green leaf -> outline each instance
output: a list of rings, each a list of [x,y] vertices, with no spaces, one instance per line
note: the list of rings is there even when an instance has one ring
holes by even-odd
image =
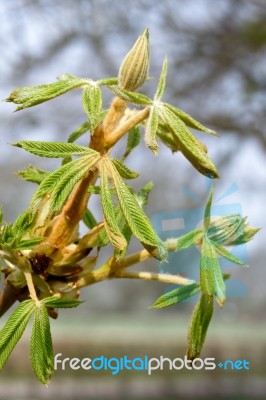
[[[139,145],[141,136],[140,130],[140,126],[136,126],[130,130],[128,134],[127,143],[126,149],[124,154],[121,159],[123,162],[125,159],[133,150],[135,148]]]
[[[137,201],[141,207],[148,204],[148,201],[149,195],[154,185],[153,182],[148,182],[142,189],[137,192],[136,197]]]
[[[110,171],[110,167],[114,169],[112,161],[108,164],[107,160],[103,159],[100,166],[100,175],[101,195],[101,199],[104,216],[105,229],[112,244],[117,250],[122,251],[127,247],[127,243],[118,225],[115,213],[115,208],[113,204],[111,191],[110,190],[108,181],[107,177]],[[118,175],[119,176],[118,172],[116,172]]]
[[[83,91],[82,99],[84,111],[85,111],[89,118],[91,127],[91,131],[94,131],[95,129],[99,124],[101,114],[102,102],[102,93],[100,88],[96,85],[88,85]]]
[[[192,360],[200,356],[201,352],[206,336],[210,321],[212,317],[213,311],[213,297],[205,294],[202,294],[194,310],[189,330],[188,338],[188,342],[187,357]]]
[[[211,296],[215,295],[219,304],[222,306],[226,299],[226,289],[223,277],[219,263],[216,253],[215,248],[205,235],[202,244],[200,263],[200,280],[202,292],[207,295]]]
[[[72,161],[64,165],[52,173],[42,182],[32,198],[31,204],[31,208],[34,212],[38,211],[41,201],[45,195],[49,193],[49,198],[43,210],[40,210],[43,221],[54,212],[60,210],[77,182],[85,176],[93,166],[97,163],[101,156],[96,152],[92,152],[91,155],[85,156],[77,160]]]
[[[86,209],[83,214],[83,221],[88,228],[90,229],[94,228],[97,224],[97,222],[91,211],[88,209]]]
[[[14,222],[12,226],[12,232],[14,237],[20,237],[27,232],[30,228],[34,218],[33,215],[30,210],[24,210],[26,211],[22,212]]]
[[[90,123],[91,122],[87,121],[82,124],[75,130],[70,134],[67,141],[68,143],[72,143],[76,141],[78,139],[85,133],[91,129]]]
[[[139,175],[140,174],[136,172],[132,170],[131,170],[124,164],[120,160],[111,158],[112,162],[120,175],[122,177],[126,179],[134,179],[138,177]]]
[[[4,326],[0,331],[0,370],[2,369],[5,363],[9,357],[12,351],[21,337],[36,307],[34,300],[26,300],[19,304],[17,308],[13,312]]]
[[[71,143],[53,142],[29,141],[20,141],[16,143],[15,142],[14,146],[22,148],[29,152],[42,157],[53,158],[63,158],[69,156],[90,155],[94,154],[95,155],[99,153],[87,147]]]
[[[197,294],[200,290],[200,285],[197,283],[193,283],[186,286],[180,287],[171,291],[170,291],[163,295],[159,297],[151,307],[154,308],[165,308],[187,299]]]
[[[190,232],[178,238],[170,239],[167,240],[167,246],[170,252],[171,251],[177,251],[182,250],[188,248],[192,246],[196,246],[203,236],[203,232],[201,229],[197,229]]]
[[[75,299],[65,298],[67,297],[50,296],[52,297],[47,297],[41,301],[42,304],[49,308],[74,308],[79,306],[79,305],[83,302]]]
[[[155,246],[156,248],[161,246],[164,247],[164,245],[160,238],[156,234],[149,220],[138,203],[134,196],[125,184],[110,160],[106,158],[105,162],[108,164],[108,168],[111,177],[114,183],[120,207],[129,226],[135,236],[142,242],[148,245]]]
[[[16,172],[23,180],[39,184],[49,175],[49,172],[39,169],[31,165],[22,171],[18,171]]]
[[[157,154],[158,150],[158,144],[156,140],[156,136],[158,125],[159,120],[157,107],[156,106],[152,106],[150,110],[150,113],[146,124],[145,131],[145,142],[148,148],[155,154]]]
[[[24,250],[31,249],[41,242],[42,242],[44,238],[42,237],[35,237],[37,238],[33,238],[19,241],[20,242],[16,245],[16,249]]]
[[[15,89],[6,100],[8,102],[12,102],[16,104],[21,104],[16,110],[16,111],[31,107],[41,103],[52,99],[65,93],[70,90],[74,89],[83,85],[87,83],[87,81],[83,79],[77,78],[72,78],[68,80],[63,80],[49,84],[46,84]]]
[[[31,337],[30,344],[30,357],[32,366],[35,373],[41,383],[45,384],[49,381],[52,374],[54,370],[54,365],[53,348],[51,334],[50,329],[50,325],[48,313],[45,306],[40,305],[35,311]]]
[[[163,120],[165,124],[169,127],[178,143],[180,149],[184,155],[197,170],[204,175],[212,179],[219,177],[218,173],[211,159],[209,158],[199,142],[192,134],[186,126],[185,123],[172,112],[164,106],[159,107],[160,116]]]
[[[179,118],[189,127],[193,128],[197,130],[205,132],[215,136],[217,136],[217,133],[214,131],[206,127],[199,122],[183,111],[175,107],[170,104],[166,103],[163,104],[170,110]]]
[[[222,246],[215,243],[216,242],[211,241],[217,253],[218,253],[223,257],[234,263],[242,265],[245,265],[245,263],[239,258],[230,252]]]
[[[213,195],[213,187],[212,187],[210,192],[207,204],[205,209],[204,220],[204,230],[206,231],[208,228],[210,224],[211,218],[211,210]]]
[[[157,101],[161,99],[164,93],[166,82],[166,78],[167,74],[168,64],[167,57],[165,57],[163,64],[162,69],[158,83],[154,99]]]
[[[131,92],[120,87],[115,85],[111,85],[106,87],[113,92],[116,95],[122,99],[137,105],[151,105],[153,104],[152,100],[148,97],[146,95],[134,92]]]

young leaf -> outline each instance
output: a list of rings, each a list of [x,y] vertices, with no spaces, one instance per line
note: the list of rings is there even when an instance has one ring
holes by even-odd
[[[79,306],[79,305],[83,302],[75,299],[65,298],[67,297],[50,296],[52,297],[47,297],[41,301],[42,304],[49,308],[74,308]]]
[[[112,77],[114,78],[106,78],[98,80],[97,83],[99,86],[103,86],[116,85],[118,84],[118,78],[116,77]]]
[[[41,306],[35,309],[34,318],[31,337],[30,344],[30,357],[32,366],[35,373],[41,383],[45,384],[49,381],[52,374],[54,370],[54,362],[52,341],[50,329],[50,325],[48,313],[45,306]]]
[[[242,265],[245,265],[243,261],[239,258],[230,252],[222,246],[217,244],[216,243],[212,241],[212,245],[213,245],[217,253],[218,253],[223,257],[234,263]]]
[[[219,304],[222,306],[226,299],[226,294],[225,296],[226,289],[223,277],[217,256],[215,250],[215,248],[205,235],[203,239],[201,251],[200,266],[200,281],[202,292],[207,295],[211,296],[215,295]]]
[[[213,297],[205,294],[202,294],[194,310],[189,330],[188,341],[187,357],[192,360],[200,356],[201,352],[205,339],[209,324],[211,320],[213,312]]]
[[[208,228],[210,224],[211,218],[211,209],[213,194],[213,187],[212,187],[210,192],[207,204],[205,209],[204,220],[204,230],[206,231]]]
[[[170,291],[158,298],[155,302],[151,307],[152,308],[165,308],[187,299],[197,294],[200,290],[200,285],[197,283],[193,283],[186,286],[180,287],[171,291]]]
[[[102,104],[102,93],[100,88],[96,85],[88,85],[83,91],[82,99],[84,111],[85,111],[89,118],[92,133],[95,129],[99,124],[101,112]]]
[[[23,180],[39,184],[49,175],[49,172],[39,169],[31,165],[22,171],[18,171],[16,172],[18,176],[20,176]]]
[[[187,114],[183,111],[175,107],[170,104],[166,103],[164,103],[167,108],[171,110],[174,114],[184,122],[188,127],[193,128],[197,130],[205,132],[215,136],[217,136],[217,133],[214,131],[204,126],[189,115]]]
[[[172,132],[177,141],[181,151],[184,155],[197,170],[204,175],[212,179],[219,177],[217,170],[212,161],[208,156],[198,141],[192,134],[182,120],[178,118],[175,114],[162,105],[159,109],[160,111],[160,116]]]
[[[145,142],[148,148],[155,154],[157,154],[158,150],[158,144],[156,140],[156,136],[158,125],[159,120],[158,117],[158,111],[156,106],[152,106],[150,112],[146,125],[145,130]]]
[[[25,211],[21,213],[15,221],[12,226],[12,232],[14,237],[20,237],[27,232],[30,228],[34,218],[30,210],[25,210]]]
[[[196,246],[198,243],[202,238],[204,233],[201,229],[197,229],[190,232],[176,239],[169,239],[167,240],[167,244],[169,251],[177,251],[182,250],[188,248],[192,246]]]
[[[141,136],[140,131],[140,127],[138,126],[136,126],[130,130],[128,134],[127,144],[125,152],[121,159],[123,162],[125,159],[133,150],[135,148],[139,145]]]
[[[13,312],[9,318],[5,325],[0,331],[0,371],[9,357],[12,351],[21,337],[36,307],[34,300],[26,300],[21,303],[18,306]]]
[[[26,87],[19,88],[14,90],[6,100],[8,102],[12,102],[16,104],[21,104],[16,110],[16,111],[31,107],[41,103],[52,99],[65,93],[70,90],[74,89],[83,85],[87,83],[87,81],[79,78],[73,78],[68,80],[63,80],[49,84],[45,84],[36,86]]]
[[[116,95],[122,99],[137,105],[152,105],[153,103],[151,99],[145,95],[143,94],[128,91],[128,90],[123,89],[118,86],[112,85],[106,87],[113,92]]]
[[[70,162],[64,165],[49,175],[41,184],[33,196],[31,203],[31,208],[36,212],[43,197],[49,192],[50,197],[46,204],[45,210],[40,210],[43,212],[42,219],[45,221],[50,214],[60,209],[68,197],[77,182],[85,176],[88,172],[98,161],[100,157],[97,152],[93,152],[92,154]]]
[[[19,241],[18,244],[16,244],[15,248],[18,250],[24,250],[31,249],[41,242],[42,242],[44,238],[42,237],[35,237],[37,238],[33,238]]]
[[[119,160],[115,159],[111,159],[112,161],[112,162],[119,173],[121,177],[122,177],[125,179],[134,179],[138,177],[140,175],[136,172],[131,170],[124,164]]]
[[[82,124],[75,130],[70,134],[67,141],[68,143],[72,143],[76,141],[78,139],[85,133],[91,129],[90,122],[91,121],[87,121]]]
[[[135,236],[142,242],[148,245],[157,247],[164,246],[161,240],[157,235],[154,230],[149,220],[138,203],[134,196],[125,184],[110,160],[106,159],[106,163],[108,164],[108,170],[110,171],[110,175],[114,183],[120,207],[129,226]]]
[[[115,210],[112,199],[112,195],[110,191],[107,177],[110,170],[110,165],[114,169],[112,162],[110,160],[109,169],[108,167],[107,160],[103,159],[100,166],[100,173],[101,195],[101,199],[104,216],[105,229],[112,244],[117,250],[122,251],[127,247],[127,243],[119,227],[116,219]]]
[[[83,221],[88,228],[90,229],[94,228],[97,224],[97,222],[91,211],[88,209],[86,209],[83,214]]]
[[[141,207],[148,204],[148,201],[149,195],[154,185],[153,182],[148,182],[142,189],[137,192],[136,197],[137,201]]]
[[[157,88],[154,99],[157,101],[161,99],[164,93],[166,81],[167,71],[168,67],[168,63],[167,58],[165,58],[163,64],[162,69],[157,87]]]
[[[20,141],[16,143],[15,142],[14,146],[22,148],[29,152],[42,157],[53,158],[63,158],[69,156],[90,155],[94,155],[99,154],[95,151],[87,147],[71,143],[53,142],[28,141]]]

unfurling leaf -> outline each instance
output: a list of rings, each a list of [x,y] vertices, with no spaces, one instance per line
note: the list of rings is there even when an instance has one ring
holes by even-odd
[[[119,160],[117,159],[111,159],[115,167],[119,173],[121,177],[122,177],[125,179],[134,179],[138,177],[140,175],[136,172],[131,170],[124,164]]]
[[[204,220],[204,230],[206,231],[208,228],[210,224],[211,218],[211,210],[213,194],[213,187],[212,187],[210,192],[207,204],[205,209]]]
[[[164,122],[172,132],[177,141],[181,151],[184,155],[197,170],[204,175],[210,178],[218,178],[219,176],[215,166],[195,137],[192,134],[183,121],[178,117],[170,110],[165,107],[166,106],[161,106],[159,109],[160,116]]]
[[[48,313],[45,306],[41,305],[42,306],[37,307],[35,311],[30,344],[30,357],[32,366],[35,373],[37,377],[41,383],[45,384],[49,381],[52,374],[54,370],[54,362],[52,341],[50,329],[50,325]]]
[[[125,159],[133,150],[135,148],[139,145],[141,136],[139,126],[136,126],[129,131],[127,140],[127,144],[125,152],[122,157],[121,160],[124,161]]]
[[[170,291],[159,297],[151,307],[152,308],[165,308],[187,299],[197,294],[200,290],[200,285],[197,283],[193,283]]]
[[[22,148],[27,151],[31,153],[42,157],[53,158],[63,158],[68,156],[91,155],[95,154],[96,156],[97,152],[87,147],[71,143],[53,142],[29,141],[20,141],[12,145],[14,146]]]
[[[216,132],[204,126],[189,115],[187,114],[183,111],[175,107],[170,104],[166,103],[164,103],[167,108],[169,109],[179,118],[185,123],[185,125],[191,128],[211,134],[215,136],[217,136]]]
[[[150,113],[148,119],[146,123],[145,132],[145,142],[148,148],[155,154],[157,154],[158,150],[158,144],[156,140],[156,136],[158,125],[159,120],[158,115],[158,111],[156,106],[152,106],[150,110]]]
[[[39,169],[31,165],[22,171],[18,171],[16,172],[18,176],[22,178],[23,180],[39,184],[49,175],[49,172]]]
[[[83,221],[88,228],[90,229],[94,228],[97,224],[97,222],[94,216],[90,210],[88,209],[86,209],[83,214]]]
[[[166,83],[166,79],[168,66],[167,58],[166,57],[163,63],[162,69],[158,83],[154,99],[155,100],[157,101],[161,99],[164,93]]]
[[[73,77],[73,78],[66,80],[62,80],[50,84],[46,84],[35,86],[25,87],[19,88],[14,90],[6,100],[8,102],[12,102],[16,104],[21,104],[16,110],[16,111],[31,107],[41,103],[52,99],[65,93],[70,90],[80,87],[88,82],[83,79]]]
[[[205,235],[203,238],[201,251],[200,266],[200,281],[202,292],[207,295],[212,296],[216,296],[218,303],[222,306],[226,299],[226,289],[218,258],[216,254],[215,248],[211,242]]]
[[[202,294],[194,310],[189,330],[188,338],[188,342],[187,357],[192,360],[200,356],[201,352],[205,339],[209,324],[211,320],[213,312],[213,297],[205,294]]]
[[[90,121],[87,121],[82,124],[70,134],[67,141],[68,143],[72,143],[76,141],[78,139],[85,133],[91,129]]]
[[[79,305],[83,302],[78,300],[64,297],[52,296],[51,297],[47,297],[41,301],[42,304],[49,308],[74,308],[79,306]]]
[[[116,95],[124,100],[132,103],[138,105],[152,105],[153,103],[151,99],[147,96],[143,94],[133,92],[120,88],[122,87],[111,85],[113,86],[107,86],[107,88],[113,92]]]
[[[244,265],[244,262],[239,258],[230,252],[225,248],[224,247],[219,245],[212,241],[212,245],[213,245],[217,253],[221,255],[223,257],[237,264]]]
[[[119,82],[119,86],[124,89],[131,91],[134,91],[141,87],[145,83],[148,78],[150,59],[149,32],[146,28],[140,37],[137,40],[132,48],[127,54],[124,59],[120,67],[118,76]]]
[[[127,247],[127,243],[119,227],[116,219],[115,210],[112,199],[112,195],[109,186],[107,174],[111,172],[109,168],[106,160],[102,160],[100,167],[101,196],[102,208],[103,208],[105,228],[107,233],[110,240],[113,245],[117,250],[122,251]],[[111,161],[109,167],[113,165]]]
[[[85,111],[89,118],[91,131],[93,132],[95,129],[99,124],[101,114],[102,102],[102,93],[100,88],[96,85],[88,85],[83,91],[82,99],[84,111]]]
[[[0,331],[0,371],[9,357],[12,351],[21,337],[34,311],[36,306],[34,300],[26,300],[19,304],[17,308],[13,312],[4,326]]]
[[[107,163],[110,176],[114,183],[117,194],[119,205],[128,224],[133,233],[141,242],[159,249],[161,248],[165,248],[164,244],[155,232],[149,220],[138,203],[134,196],[130,191],[123,181],[121,177],[113,165],[111,160],[107,159],[106,158],[105,163]]]

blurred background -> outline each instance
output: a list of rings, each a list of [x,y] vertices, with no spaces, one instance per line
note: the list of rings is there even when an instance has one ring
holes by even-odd
[[[215,182],[215,202],[226,205],[239,204],[252,226],[265,228],[266,142],[266,0],[126,0],[0,0],[0,96],[3,100],[16,87],[53,82],[63,72],[95,79],[116,76],[122,59],[146,26],[150,31],[151,57],[150,80],[143,89],[143,93],[153,94],[164,57],[168,56],[169,65],[168,82],[164,100],[174,104],[219,133],[220,139],[197,132],[198,137],[207,144],[209,153],[219,170],[222,179]],[[251,362],[251,371],[160,371],[149,377],[143,372],[123,372],[117,375],[71,371],[56,372],[49,387],[41,387],[34,378],[28,358],[27,333],[12,355],[0,378],[0,399],[45,399],[56,396],[61,399],[143,399],[214,398],[251,399],[264,398],[266,393],[264,356],[266,348],[265,292],[265,234],[263,229],[247,247],[249,270],[234,266],[229,272],[246,287],[245,295],[229,298],[223,310],[216,309],[202,357],[214,357],[218,360],[245,359]],[[55,353],[61,352],[65,357],[128,356],[132,358],[145,356],[182,357],[185,350],[186,332],[194,302],[188,302],[166,310],[158,311],[147,309],[166,288],[161,284],[148,282],[122,281],[105,282],[84,290],[81,298],[87,300],[78,310],[62,312],[58,320],[51,323],[55,339]],[[0,108],[0,146],[1,201],[6,221],[11,222],[27,206],[35,187],[30,184],[24,185],[14,173],[31,163],[46,170],[58,166],[54,161],[39,159],[9,145],[13,142],[23,139],[40,140],[63,140],[86,119],[81,106],[80,91],[74,91],[47,103],[13,114],[14,105],[3,102]],[[151,180],[155,183],[146,213],[152,217],[191,208],[199,208],[206,204],[208,181],[193,168],[181,154],[173,154],[161,144],[157,159],[143,145],[130,156],[127,165],[143,174],[136,182],[137,189]],[[97,218],[102,216],[96,200],[92,205]],[[161,268],[155,260],[146,266],[153,271]],[[126,143],[122,142],[115,154],[119,157]],[[110,103],[110,94],[105,91],[105,107]],[[86,144],[88,139],[83,137],[78,143]],[[183,263],[189,263],[184,253]]]

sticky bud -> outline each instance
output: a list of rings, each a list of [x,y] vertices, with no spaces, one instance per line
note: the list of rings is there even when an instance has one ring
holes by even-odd
[[[119,86],[124,89],[130,91],[134,91],[143,86],[148,77],[150,58],[149,33],[148,29],[145,29],[142,35],[138,38],[136,42],[132,48],[125,57],[120,67],[118,76],[119,82]]]

